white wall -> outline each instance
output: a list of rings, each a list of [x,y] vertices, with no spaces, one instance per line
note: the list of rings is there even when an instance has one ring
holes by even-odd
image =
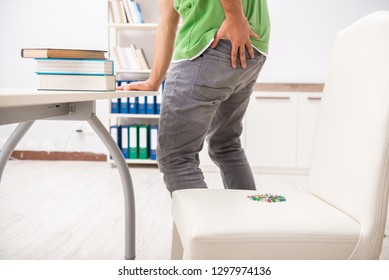
[[[107,26],[108,16],[106,0],[15,0],[11,1],[5,0],[0,0],[0,34],[1,48],[0,55],[0,87],[37,88],[37,78],[35,74],[35,63],[33,59],[25,59],[20,57],[20,49],[30,47],[75,48],[98,49],[107,49]],[[90,128],[86,122],[66,122],[59,124],[55,121],[38,121],[29,131],[17,147],[18,150],[80,151],[85,151],[105,153],[105,148],[96,135],[74,133],[76,129],[84,123],[85,127]],[[98,101],[97,106],[97,114],[102,121],[107,124],[108,101]],[[15,125],[0,126],[0,146],[1,148]]]
[[[356,21],[360,18],[372,12],[379,10],[389,10],[389,0],[268,0],[268,3],[272,24],[270,50],[270,54],[267,61],[259,81],[268,82],[307,83],[324,83],[329,66],[332,47],[334,43],[337,32]]]
[[[36,88],[37,80],[34,72],[35,64],[33,60],[20,58],[20,49],[27,47],[45,47],[107,49],[107,2],[103,0],[0,0],[0,87],[23,87]],[[376,10],[389,10],[389,0],[268,0],[272,24],[270,54],[259,80],[263,82],[294,83],[323,83],[328,69],[332,46],[337,32],[358,19]],[[105,153],[105,149],[96,135],[74,133],[83,123],[64,122],[59,126],[57,122],[41,121],[35,124],[18,146],[17,150],[83,151]],[[100,100],[97,104],[97,114],[102,121],[107,123],[108,103]],[[0,147],[2,147],[14,125],[0,126]],[[143,0],[139,2],[154,6],[157,0]]]

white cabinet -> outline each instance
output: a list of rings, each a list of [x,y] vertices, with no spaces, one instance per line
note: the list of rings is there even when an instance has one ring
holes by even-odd
[[[253,92],[247,112],[244,121],[244,127],[241,139],[242,145],[252,168],[254,172],[289,173],[306,173],[309,169],[316,126],[320,108],[321,92],[258,92]],[[200,167],[204,170],[214,170],[217,168],[207,154],[207,144],[205,143],[203,149],[200,154]]]
[[[254,92],[246,114],[245,134],[245,151],[250,164],[255,168],[274,168],[295,166],[296,158],[298,111],[298,95],[290,92]]]
[[[309,168],[311,159],[311,156],[315,133],[318,115],[319,115],[320,102],[321,98],[321,93],[299,93],[299,103],[298,126],[298,134],[297,157],[297,161],[296,165],[300,168]]]
[[[246,115],[245,127],[243,139],[245,151],[249,161],[254,171],[282,173],[285,172],[307,172],[309,168],[316,126],[320,106],[321,92],[253,92],[251,99]]]

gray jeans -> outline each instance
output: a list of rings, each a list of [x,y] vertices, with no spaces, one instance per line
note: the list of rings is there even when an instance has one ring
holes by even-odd
[[[255,50],[255,59],[250,59],[247,54],[247,69],[240,68],[240,63],[236,69],[231,68],[231,43],[226,40],[221,40],[215,49],[208,49],[200,56],[194,60],[172,63],[167,77],[161,108],[158,137],[157,158],[160,170],[164,175],[164,181],[167,188],[171,193],[177,189],[198,188],[207,188],[203,174],[199,166],[199,153],[202,149],[204,140],[207,139],[209,155],[214,162],[219,167],[225,189],[255,189],[253,175],[240,141],[240,136],[242,132],[242,121],[248,105],[253,86],[265,61],[266,57]]]

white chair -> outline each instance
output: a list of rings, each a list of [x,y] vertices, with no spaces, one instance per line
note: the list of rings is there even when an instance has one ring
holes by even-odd
[[[286,202],[268,203],[249,200],[246,196],[258,193],[257,191],[205,189],[194,189],[175,191],[173,195],[173,217],[174,225],[172,258],[197,259],[378,259],[381,252],[387,212],[389,180],[389,11],[381,11],[370,14],[339,33],[336,41],[329,75],[325,85],[316,133],[308,184],[307,192],[285,193]]]

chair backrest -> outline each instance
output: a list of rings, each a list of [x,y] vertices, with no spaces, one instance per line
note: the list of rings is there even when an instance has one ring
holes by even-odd
[[[389,11],[379,11],[365,17],[338,33],[336,41],[329,73],[325,86],[320,110],[309,177],[308,191],[349,215],[361,224],[361,236],[358,246],[350,258],[357,259],[377,259],[381,251],[387,213],[389,182],[389,37]]]

